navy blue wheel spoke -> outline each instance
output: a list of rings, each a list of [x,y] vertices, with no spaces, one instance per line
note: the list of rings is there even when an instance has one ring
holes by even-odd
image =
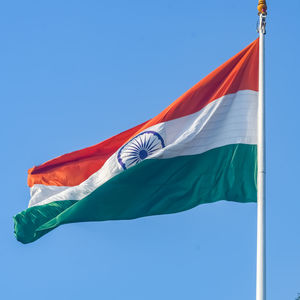
[[[128,157],[127,160],[128,161],[136,160],[138,157],[139,156],[130,156],[132,157]]]
[[[149,152],[150,151],[156,147],[157,147],[157,144],[155,144],[150,147],[148,147]]]
[[[147,135],[144,135],[143,146],[145,148],[147,148],[146,143],[147,145]]]
[[[148,151],[149,155],[155,152],[161,148],[155,148],[157,149],[149,150]]]
[[[139,161],[137,160],[133,161],[128,164],[128,167],[132,165],[134,165]]]
[[[151,139],[148,139],[147,144],[146,142],[145,148],[148,148],[149,146],[149,142],[150,144]]]
[[[131,153],[130,152],[126,155],[125,153],[125,157],[134,157],[138,156],[139,152],[138,150],[137,152]]]
[[[131,149],[137,151],[139,150],[139,147],[135,145],[131,145],[129,146],[128,146],[126,150],[130,150]]]
[[[143,147],[142,146],[138,137],[136,140],[137,145],[138,143],[139,148]]]
[[[152,145],[153,145],[154,141],[153,139],[150,144],[149,144],[147,148],[149,149]]]

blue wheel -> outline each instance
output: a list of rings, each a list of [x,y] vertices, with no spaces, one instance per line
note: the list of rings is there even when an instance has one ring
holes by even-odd
[[[118,160],[123,169],[125,170],[139,163],[157,151],[165,147],[164,141],[160,134],[156,132],[152,131],[146,131],[139,134],[133,138],[128,142],[119,150],[118,155]]]

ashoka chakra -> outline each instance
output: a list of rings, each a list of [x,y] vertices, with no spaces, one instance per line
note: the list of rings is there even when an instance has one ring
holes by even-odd
[[[164,141],[160,134],[154,131],[146,131],[139,134],[133,138],[128,142],[119,150],[118,155],[118,160],[123,169],[127,169],[139,163],[157,151],[165,147]]]

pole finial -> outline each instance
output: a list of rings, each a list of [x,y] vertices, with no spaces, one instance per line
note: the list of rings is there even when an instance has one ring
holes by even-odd
[[[257,10],[258,8],[258,14],[261,15],[261,14],[266,15],[267,13],[267,7],[266,0],[259,0],[258,3]]]

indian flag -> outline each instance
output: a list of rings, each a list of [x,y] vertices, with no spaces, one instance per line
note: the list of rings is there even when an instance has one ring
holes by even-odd
[[[133,219],[147,216],[174,213],[190,209],[200,204],[224,200],[240,202],[256,202],[257,146],[258,65],[259,40],[257,39],[248,46],[195,85],[155,117],[143,123],[90,147],[63,155],[28,170],[28,181],[31,197],[28,208],[14,217],[16,238],[23,243],[33,242],[51,230],[63,224],[76,222]]]

